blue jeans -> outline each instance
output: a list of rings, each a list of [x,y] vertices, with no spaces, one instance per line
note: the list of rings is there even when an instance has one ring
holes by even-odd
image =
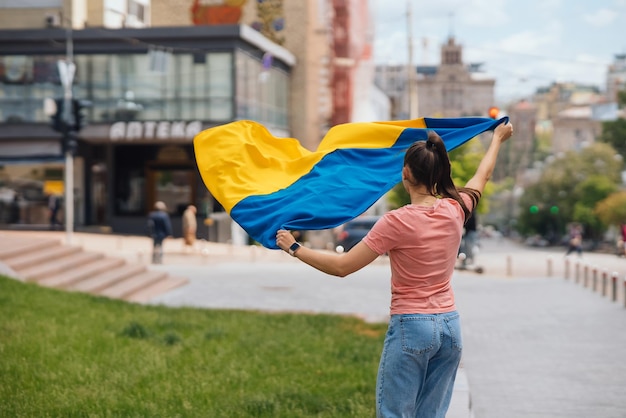
[[[462,349],[460,318],[457,311],[439,314],[404,314],[391,316],[378,371],[376,400],[377,404],[377,418],[413,417],[444,418],[451,399],[457,369],[461,359]]]

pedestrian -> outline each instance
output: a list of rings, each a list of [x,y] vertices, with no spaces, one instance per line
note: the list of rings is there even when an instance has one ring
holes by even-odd
[[[16,224],[21,223],[21,214],[22,198],[20,193],[16,192],[12,201],[10,209],[10,223]]]
[[[57,226],[62,226],[58,219],[58,214],[60,207],[60,197],[54,194],[50,194],[48,201],[49,222],[50,226],[50,230],[53,230],[57,228]]]
[[[406,152],[402,172],[402,183],[412,199],[410,204],[387,213],[377,222],[363,240],[348,252],[337,254],[310,249],[297,242],[289,231],[281,230],[276,234],[278,246],[300,260],[325,273],[341,277],[351,274],[372,262],[380,255],[388,253],[391,270],[391,298],[390,319],[379,366],[376,388],[376,417],[445,417],[451,398],[457,369],[461,358],[462,344],[459,314],[456,309],[451,280],[465,223],[471,215],[494,168],[500,147],[513,133],[512,125],[507,122],[496,127],[489,147],[474,175],[463,188],[457,189],[452,180],[450,160],[442,139],[434,132],[429,132],[427,140],[414,143]]]
[[[185,248],[190,248],[192,251],[196,240],[197,226],[197,221],[196,216],[197,210],[194,205],[189,205],[184,212],[182,218],[182,230]]]
[[[149,233],[153,240],[152,263],[155,264],[162,264],[163,258],[163,243],[166,237],[172,236],[172,230],[171,221],[165,203],[161,201],[157,201],[154,205],[154,210],[149,213],[147,222]]]
[[[572,227],[571,226],[569,234],[568,247],[567,251],[565,255],[567,256],[574,251],[578,254],[578,258],[582,256],[582,228],[580,225],[576,225]]]
[[[478,239],[477,224],[477,215],[476,210],[473,210],[471,215],[465,224],[464,228],[464,232],[459,252],[464,254],[465,256],[462,260],[462,266],[474,265],[475,259],[474,249],[477,244]]]

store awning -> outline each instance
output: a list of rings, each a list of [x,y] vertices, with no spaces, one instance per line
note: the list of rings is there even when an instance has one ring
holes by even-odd
[[[60,141],[56,140],[48,141],[4,141],[0,142],[0,164],[29,163],[47,161],[63,161],[63,156]]]

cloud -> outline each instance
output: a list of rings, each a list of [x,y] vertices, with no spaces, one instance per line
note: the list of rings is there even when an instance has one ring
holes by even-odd
[[[475,0],[464,2],[462,7],[452,10],[458,10],[458,13],[455,13],[455,18],[459,20],[462,24],[481,28],[498,27],[508,24],[511,20],[506,8],[506,1],[502,0]]]
[[[618,14],[616,11],[607,9],[600,9],[593,13],[585,15],[583,19],[588,23],[596,27],[600,27],[611,24],[617,18]]]
[[[545,25],[540,30],[525,30],[515,33],[503,38],[497,42],[498,48],[512,52],[543,55],[545,51],[552,56],[555,47],[559,45],[563,36],[563,27],[561,23],[555,20]]]
[[[376,62],[401,64],[407,62],[406,8],[410,1],[413,17],[413,61],[417,64],[438,64],[441,46],[451,33],[462,46],[464,63],[484,63],[483,68],[488,75],[496,79],[496,97],[528,96],[538,87],[548,86],[555,81],[570,81],[595,84],[603,89],[606,79],[607,66],[614,55],[624,49],[619,21],[626,21],[626,0],[608,0],[593,2],[586,0],[528,0],[523,2],[512,0],[438,0],[427,2],[412,0],[370,0],[376,30],[374,51]],[[428,39],[428,47],[424,48],[423,39]]]

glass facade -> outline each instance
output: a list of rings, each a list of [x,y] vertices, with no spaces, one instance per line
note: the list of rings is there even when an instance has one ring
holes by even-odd
[[[258,121],[267,125],[287,129],[288,123],[289,77],[286,73],[273,69],[268,69],[270,58],[266,57],[261,61],[241,51],[236,52],[236,66],[237,72],[236,87],[237,119],[248,119]]]
[[[281,128],[288,127],[288,74],[241,50],[230,52],[216,52],[196,54],[174,54],[163,51],[151,51],[146,54],[129,54],[75,55],[76,69],[73,90],[74,97],[91,101],[92,105],[88,110],[89,123],[103,123],[119,121],[177,120],[181,121],[198,120],[219,123],[239,119],[250,119]],[[49,122],[43,110],[44,98],[62,98],[63,92],[56,63],[64,56],[0,56],[0,122]]]
[[[182,54],[178,55],[162,53],[160,68],[155,68],[153,54],[103,55],[75,55],[76,72],[73,90],[74,97],[91,101],[93,106],[89,110],[89,122],[95,123],[125,120],[187,120],[226,121],[233,119],[233,67],[232,53]],[[63,56],[4,56],[0,60],[0,121],[5,122],[48,122],[48,118],[43,112],[43,98],[62,97],[63,91],[58,74],[57,63]]]
[[[249,45],[242,47],[234,41],[218,51],[203,51],[193,47],[195,40],[171,50],[161,47],[149,47],[147,52],[114,52],[115,44],[104,44],[108,53],[88,54],[76,53],[73,58],[76,68],[73,84],[73,97],[91,102],[85,110],[87,127],[79,132],[79,149],[74,161],[75,225],[108,225],[118,232],[144,233],[146,215],[157,201],[165,201],[176,228],[179,216],[188,204],[195,204],[201,217],[223,210],[206,189],[199,175],[194,157],[191,131],[243,119],[254,120],[280,132],[289,132],[289,64],[273,61],[272,55]],[[49,195],[63,195],[64,165],[58,141],[60,134],[43,128],[52,121],[44,111],[44,100],[64,97],[57,63],[65,59],[65,55],[45,55],[46,39],[38,55],[0,55],[0,126],[6,123],[9,128],[0,143],[6,147],[18,142],[28,148],[29,153],[0,161],[0,224],[47,224]],[[50,143],[59,149],[50,159],[37,161],[39,153]],[[155,135],[147,135],[149,125]],[[167,127],[163,134],[159,126]],[[63,219],[63,207],[59,219]]]

